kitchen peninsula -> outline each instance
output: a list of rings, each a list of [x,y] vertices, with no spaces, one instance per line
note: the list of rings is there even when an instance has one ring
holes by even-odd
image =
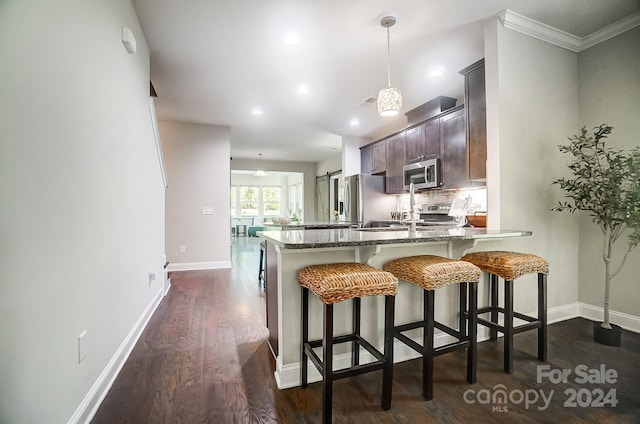
[[[279,389],[300,385],[300,339],[301,311],[300,290],[297,280],[297,271],[305,266],[324,263],[351,262],[367,263],[381,269],[386,261],[400,257],[423,254],[430,254],[458,258],[480,241],[533,235],[530,231],[456,227],[434,227],[421,227],[415,232],[404,229],[359,229],[349,228],[272,231],[259,232],[258,236],[265,240],[267,245],[266,264],[266,285],[267,325],[269,332],[269,344],[276,359],[275,376]],[[422,289],[401,282],[396,300],[396,324],[420,318],[422,313]],[[363,314],[361,333],[379,347],[382,341],[383,303],[380,298],[366,298],[361,301]],[[436,319],[454,326],[459,312],[458,293],[456,287],[445,287],[436,298]],[[347,333],[351,325],[351,301],[335,304],[334,313],[335,334]],[[309,307],[310,321],[310,338],[321,338],[322,309],[320,301],[312,297]],[[395,348],[395,363],[416,357],[415,353],[399,344]],[[347,350],[336,350],[334,361],[338,367],[349,364],[350,356]],[[319,379],[316,369],[312,366],[309,370],[310,382]],[[447,336],[441,333],[436,340],[436,345]]]

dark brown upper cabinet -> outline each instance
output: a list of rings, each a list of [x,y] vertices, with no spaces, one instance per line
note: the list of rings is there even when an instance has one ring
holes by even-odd
[[[424,157],[425,151],[425,145],[424,130],[423,125],[419,125],[406,130],[406,138],[405,161],[407,163],[411,163],[419,161]]]
[[[466,133],[467,143],[468,167],[468,178],[472,181],[482,181],[486,180],[487,141],[486,130],[486,97],[485,74],[484,59],[482,59],[462,70],[458,72],[465,77],[465,98],[467,129]]]
[[[387,156],[386,179],[385,181],[386,193],[391,194],[398,194],[404,192],[403,177],[403,167],[405,163],[406,132],[402,131],[386,139]]]
[[[386,156],[386,140],[380,140],[380,141],[361,147],[361,172],[364,174],[375,174],[384,173],[386,170],[387,157]]]
[[[435,156],[439,156],[441,151],[440,118],[433,118],[419,125],[406,130],[406,148],[405,163],[414,163]]]
[[[465,115],[465,110],[462,108],[456,108],[456,110],[441,117],[440,122],[442,149],[440,156],[441,157],[443,186],[444,189],[453,188],[460,188],[468,185],[467,170],[467,159]]]

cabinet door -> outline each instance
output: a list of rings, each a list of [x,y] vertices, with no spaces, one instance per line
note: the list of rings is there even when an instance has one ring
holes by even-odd
[[[424,129],[423,125],[418,125],[418,126],[411,128],[406,131],[406,140],[405,163],[411,163],[416,162],[423,159],[425,152],[425,141],[423,129]]]
[[[440,119],[432,119],[434,120],[427,121],[421,125],[423,128],[423,136],[425,141],[424,146],[424,153],[423,153],[425,157],[436,156],[440,156],[442,148],[440,128]]]
[[[405,161],[405,151],[406,133],[404,131],[387,139],[386,138],[387,156],[387,164],[385,185],[386,187],[386,193],[391,194],[404,193],[403,176],[403,168]]]
[[[486,161],[487,157],[486,146],[486,95],[484,65],[484,61],[482,61],[482,66],[480,66],[465,76],[465,99],[467,114],[468,129],[467,139],[468,137],[469,176],[469,180],[482,180],[486,178]]]
[[[365,146],[361,148],[361,174],[373,174],[373,144]]]
[[[441,117],[441,123],[442,151],[441,158],[443,170],[443,188],[456,188],[468,186],[467,171],[466,129],[465,120],[465,109],[461,109]]]
[[[387,158],[386,147],[386,141],[382,140],[373,144],[373,174],[381,173],[386,171]]]

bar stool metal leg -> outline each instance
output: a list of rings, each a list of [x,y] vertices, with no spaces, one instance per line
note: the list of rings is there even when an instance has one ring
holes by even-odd
[[[385,365],[383,369],[383,378],[382,399],[381,401],[383,410],[388,410],[391,408],[392,394],[393,370],[393,353],[394,331],[395,297],[391,296],[385,296],[385,319],[384,342],[384,348],[383,353],[386,359]]]
[[[433,353],[434,349],[434,291],[430,290],[424,290],[423,312],[424,322],[423,333],[424,337],[423,342],[423,396],[425,400],[433,400],[433,385],[434,363],[434,357]]]
[[[539,273],[538,276],[538,319],[540,322],[540,326],[538,330],[538,359],[541,361],[547,361],[547,290],[546,286],[547,282],[547,275]]]
[[[322,392],[323,396],[322,417],[322,423],[331,423],[332,419],[332,403],[333,367],[333,304],[324,304],[323,309],[323,340],[322,344],[323,348],[323,356],[322,360],[323,368]]]
[[[308,362],[308,358],[305,349],[305,345],[308,341],[308,305],[309,291],[306,287],[302,287],[301,293],[301,310],[302,316],[301,323],[302,321],[301,330],[301,387],[306,388],[308,384],[308,370],[307,366]]]
[[[490,304],[491,308],[490,317],[490,321],[497,324],[498,322],[498,279],[497,275],[489,274],[490,284]],[[495,341],[498,337],[498,331],[495,327],[490,327],[490,340]]]
[[[360,316],[361,310],[361,298],[357,297],[353,299],[353,309],[352,318],[353,324],[352,326],[353,330],[353,334],[360,336],[360,324],[361,320]],[[359,348],[358,343],[354,340],[352,343],[352,359],[351,366],[355,366],[359,364]]]
[[[469,299],[468,297],[469,312],[467,319],[468,328],[467,331],[467,335],[469,339],[469,345],[467,349],[467,379],[468,383],[473,384],[477,382],[477,289],[478,283],[466,283],[463,285],[468,286]],[[461,315],[465,315],[464,314],[461,310]]]
[[[504,328],[504,370],[508,373],[513,373],[513,340],[514,336],[513,321],[514,317],[513,296],[513,281],[504,281],[505,287]]]
[[[459,283],[459,294],[459,330],[463,335],[468,336],[467,317],[468,313],[467,306],[467,287],[468,283]]]

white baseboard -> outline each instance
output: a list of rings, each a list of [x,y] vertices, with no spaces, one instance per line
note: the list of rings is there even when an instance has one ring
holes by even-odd
[[[202,262],[180,263],[170,263],[167,267],[168,272],[180,271],[199,270],[220,269],[231,268],[232,266],[231,261],[214,261],[210,262]]]
[[[163,298],[166,292],[165,287],[160,287],[159,289],[116,351],[107,365],[92,386],[68,422],[68,424],[75,424],[80,423],[89,424],[93,418],[99,407],[125,363],[151,317]]]
[[[636,333],[640,333],[640,317],[611,310],[610,313],[610,321],[625,329]],[[578,303],[579,311],[579,316],[595,321],[603,321],[603,308],[596,306],[583,303]]]
[[[550,308],[547,309],[547,318],[548,324],[551,324],[575,318],[580,317],[578,302],[569,304],[562,305]],[[531,311],[528,315],[533,316],[537,316],[537,311],[535,312]]]

